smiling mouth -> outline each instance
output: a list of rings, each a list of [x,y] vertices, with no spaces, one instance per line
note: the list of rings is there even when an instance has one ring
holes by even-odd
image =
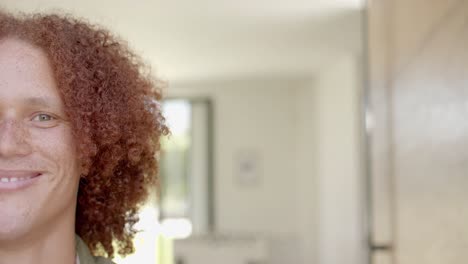
[[[12,190],[21,189],[26,187],[32,184],[36,179],[42,175],[42,173],[34,171],[12,171],[0,170],[0,190]]]

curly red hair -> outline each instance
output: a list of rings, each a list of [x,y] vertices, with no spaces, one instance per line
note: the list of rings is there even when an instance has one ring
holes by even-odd
[[[15,16],[0,12],[0,39],[17,38],[34,45],[46,52],[51,63],[66,110],[72,124],[74,137],[78,147],[78,157],[81,162],[83,174],[79,184],[75,231],[86,243],[94,254],[113,257],[115,248],[122,256],[133,252],[132,240],[136,231],[132,228],[137,220],[137,210],[147,197],[150,188],[155,186],[158,169],[157,155],[160,147],[159,142],[161,136],[168,133],[158,103],[161,99],[162,82],[152,78],[140,58],[130,51],[126,43],[118,39],[108,31],[89,24],[81,20],[67,16],[38,14]]]

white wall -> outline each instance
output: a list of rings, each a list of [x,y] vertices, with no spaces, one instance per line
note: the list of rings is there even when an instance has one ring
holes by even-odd
[[[304,81],[278,80],[245,80],[207,83],[201,84],[174,85],[168,90],[170,96],[212,97],[214,107],[215,163],[215,202],[217,230],[222,233],[251,233],[264,235],[271,238],[274,263],[299,263],[301,254],[297,252],[301,242],[298,238],[300,234],[297,199],[297,174],[295,169],[297,120],[295,114],[296,89],[303,86]],[[237,181],[235,164],[237,152],[245,150],[256,152],[259,156],[261,170],[259,183],[251,186],[244,186]]]
[[[317,142],[318,142],[317,123],[318,109],[316,101],[316,91],[315,87],[316,81],[309,81],[297,89],[295,94],[296,100],[295,110],[296,120],[296,129],[295,138],[296,154],[295,159],[297,183],[297,191],[294,195],[296,196],[296,209],[298,213],[298,228],[301,233],[300,242],[301,263],[317,263],[318,227],[318,214],[317,159],[318,155]]]
[[[299,229],[301,233],[302,263],[337,264],[365,264],[365,235],[363,221],[363,180],[364,180],[360,165],[362,161],[360,113],[361,109],[362,73],[361,65],[356,56],[343,56],[338,60],[324,68],[315,79],[296,89],[296,117],[297,121],[296,142],[296,158],[297,187],[296,200]]]
[[[264,232],[278,234],[289,234],[295,230],[295,225],[289,223],[297,217],[295,208],[291,206],[295,202],[294,197],[287,194],[294,193],[296,185],[293,160],[294,146],[295,121],[293,117],[294,93],[284,87],[294,85],[289,82],[257,81],[233,81],[191,85],[186,89],[180,86],[170,87],[170,96],[182,96],[209,97],[213,99],[214,112],[215,160],[217,229],[226,232]],[[243,150],[252,150],[259,154],[261,165],[260,181],[257,185],[249,186],[242,186],[237,182],[235,174],[235,159],[237,152]]]
[[[215,139],[216,219],[218,230],[223,233],[235,232],[264,234],[272,238],[274,263],[365,264],[362,204],[363,180],[360,165],[361,160],[360,139],[360,103],[361,76],[360,65],[354,56],[345,56],[320,72],[315,80],[250,80],[174,85],[168,90],[171,96],[209,97],[213,99],[215,115]],[[240,186],[235,179],[235,157],[237,150],[248,149],[258,151],[262,162],[261,183],[255,186]]]
[[[362,157],[360,138],[362,132],[360,114],[361,109],[362,71],[358,58],[352,56],[346,56],[322,71],[315,85],[315,108],[316,112],[317,154],[316,158],[317,170],[318,232],[318,264],[360,264],[365,263],[365,235],[363,221],[364,178],[361,167]]]

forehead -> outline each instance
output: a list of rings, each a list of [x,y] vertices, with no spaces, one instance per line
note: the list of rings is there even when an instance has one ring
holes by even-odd
[[[60,100],[53,72],[49,60],[44,52],[40,49],[23,41],[15,39],[5,39],[0,41],[0,101],[5,100],[11,101],[18,100],[25,97],[46,97],[53,98]]]

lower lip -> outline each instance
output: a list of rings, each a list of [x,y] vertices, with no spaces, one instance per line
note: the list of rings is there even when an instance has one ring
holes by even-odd
[[[24,189],[34,184],[42,175],[43,174],[38,174],[40,175],[24,180],[20,180],[13,182],[1,182],[0,180],[0,192],[5,191],[14,191]]]

